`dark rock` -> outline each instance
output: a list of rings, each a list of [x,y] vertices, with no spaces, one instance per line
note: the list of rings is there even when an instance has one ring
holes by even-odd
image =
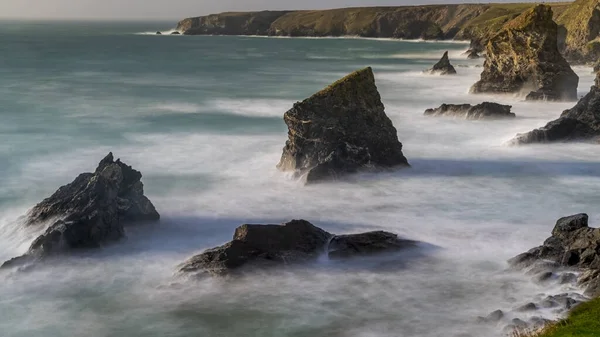
[[[532,303],[528,303],[516,309],[517,311],[522,312],[534,311],[538,310],[538,308],[536,304]]]
[[[104,244],[120,240],[124,235],[124,226],[132,223],[154,221],[158,220],[160,216],[150,201],[144,195],[140,172],[123,163],[118,158],[115,162],[111,152],[99,164],[94,173],[84,173],[78,176],[73,182],[58,189],[54,194],[37,205],[28,213],[25,224],[29,226],[39,226],[51,222],[50,226],[45,233],[34,240],[28,251],[24,256],[8,261],[4,266],[15,265],[19,262],[26,262],[77,249],[97,248]]]
[[[415,247],[418,242],[401,239],[395,234],[379,231],[359,234],[336,236],[331,240],[328,253],[330,258],[341,258],[350,257],[358,255],[362,256],[384,252],[390,252]]]
[[[487,323],[492,323],[500,321],[503,317],[504,319],[504,312],[501,310],[496,310],[489,314],[488,316],[479,318],[479,321]]]
[[[560,266],[574,269],[583,272],[578,282],[583,286],[588,288],[589,292],[596,293],[594,289],[600,277],[600,233],[600,229],[596,228],[590,228],[588,225],[588,217],[585,213],[571,216],[562,218],[558,220],[552,232],[552,236],[546,240],[542,246],[533,249],[510,260],[509,263],[513,266],[519,268],[527,268],[540,263],[552,263]]]
[[[219,276],[226,275],[252,268],[266,269],[272,267],[298,264],[315,261],[321,256],[329,256],[333,258],[347,258],[355,256],[362,256],[386,252],[393,252],[403,249],[414,247],[417,242],[399,239],[397,235],[385,232],[370,232],[361,234],[334,236],[304,220],[295,220],[279,225],[242,225],[236,229],[233,240],[222,246],[207,250],[201,254],[193,257],[180,266],[180,272],[185,273],[206,274]]]
[[[512,323],[516,329],[525,329],[529,327],[529,324],[526,322],[518,318],[515,318],[511,321]]]
[[[397,132],[391,121],[387,116],[375,83],[374,76],[371,68],[365,68],[349,75],[303,101],[295,104],[293,108],[285,113],[284,120],[289,129],[288,137],[278,168],[283,171],[294,171],[297,176],[306,175],[307,182],[334,179],[338,176],[371,168],[387,168],[409,166],[408,162],[402,152],[402,145],[398,139]]]
[[[558,27],[552,18],[553,14],[550,6],[542,5],[537,5],[504,25],[503,30],[490,39],[486,47],[486,59],[480,81],[471,88],[471,93],[525,93],[528,100],[577,100],[578,77],[558,50]]]
[[[156,35],[162,35],[162,32],[158,31],[157,30]]]
[[[577,275],[572,273],[564,273],[559,276],[558,281],[559,284],[571,284],[577,282]]]
[[[467,58],[470,59],[479,59],[480,57],[479,53],[475,50],[468,50],[467,53]]]
[[[427,109],[424,114],[427,116],[448,116],[463,117],[470,120],[487,119],[509,118],[513,118],[517,115],[511,112],[512,105],[502,105],[497,103],[485,102],[474,106],[467,104],[442,104],[439,108],[431,109]]]
[[[434,74],[447,75],[452,75],[456,74],[456,70],[455,69],[450,63],[448,56],[448,51],[447,51],[443,54],[442,58],[427,72]]]
[[[600,138],[600,88],[598,84],[600,80],[600,76],[597,76],[595,85],[591,87],[590,92],[585,96],[572,108],[563,112],[559,119],[549,122],[546,126],[529,132],[524,134],[518,134],[510,143],[514,145],[537,143],[564,142],[573,141],[598,141]]]
[[[554,273],[550,271],[548,271],[537,275],[535,279],[537,283],[545,283],[553,279],[554,277]]]
[[[182,34],[178,31],[174,31],[169,35],[180,35]]]

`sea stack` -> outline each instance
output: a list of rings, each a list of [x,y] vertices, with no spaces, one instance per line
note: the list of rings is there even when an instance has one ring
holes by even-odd
[[[441,59],[430,69],[429,68],[429,73],[433,74],[446,75],[452,75],[456,74],[456,70],[455,69],[451,64],[449,60],[448,54],[447,50],[443,55]]]
[[[544,5],[537,5],[504,25],[503,29],[488,41],[486,48],[486,59],[480,81],[471,88],[471,93],[516,93],[525,94],[527,100],[573,101],[577,99],[578,77],[558,50],[558,27],[552,18],[553,14],[550,6]]]
[[[446,116],[463,118],[469,120],[491,119],[516,118],[515,114],[511,112],[512,106],[489,102],[485,102],[477,105],[465,104],[443,104],[439,107],[434,109],[427,109],[424,114],[427,116]]]
[[[579,141],[596,141],[600,140],[600,73],[598,73],[596,78],[595,85],[592,86],[590,92],[585,96],[572,108],[564,111],[558,119],[550,122],[544,127],[522,134],[518,134],[509,144],[514,145],[541,143]]]
[[[402,145],[398,139],[397,130],[385,113],[375,82],[373,71],[370,67],[352,73],[301,102],[295,103],[293,107],[283,115],[289,130],[288,137],[280,162],[277,166],[281,171],[293,171],[299,176],[305,176],[307,182],[314,182],[323,180],[334,179],[339,176],[368,168],[388,168],[410,166],[402,151]]]
[[[5,263],[2,267],[8,267],[74,250],[97,248],[105,244],[116,241],[124,237],[124,226],[137,222],[149,222],[159,220],[160,216],[151,202],[144,194],[141,178],[142,174],[119,160],[115,160],[110,152],[99,164],[94,173],[82,173],[71,183],[61,187],[52,195],[35,206],[27,215],[25,226],[36,226],[51,224],[44,233],[34,240],[26,254]]]

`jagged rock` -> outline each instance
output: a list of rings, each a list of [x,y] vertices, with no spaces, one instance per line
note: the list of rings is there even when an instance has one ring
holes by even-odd
[[[511,110],[512,106],[489,102],[486,102],[473,106],[469,104],[443,104],[439,107],[434,109],[427,109],[424,114],[427,116],[444,116],[463,117],[470,120],[487,119],[512,118],[516,116]]]
[[[158,31],[157,30],[156,35],[162,35],[162,32]]]
[[[467,58],[470,59],[479,59],[480,57],[479,53],[475,50],[471,50],[471,49],[467,51]]]
[[[70,250],[96,248],[124,237],[124,226],[136,222],[157,221],[160,216],[148,198],[144,194],[141,180],[142,174],[119,160],[114,161],[112,153],[109,153],[99,164],[94,173],[82,173],[70,184],[60,187],[53,195],[36,205],[27,215],[25,223],[28,226],[39,226],[51,222],[44,234],[35,239],[25,255],[7,262],[2,266],[5,267],[66,252]]]
[[[451,75],[456,74],[456,72],[455,68],[451,65],[448,56],[448,51],[446,51],[443,55],[442,57],[432,68],[428,70],[428,72],[434,74],[447,75]]]
[[[558,119],[550,122],[544,127],[522,134],[518,134],[515,138],[510,141],[510,145],[516,145],[536,143],[564,142],[573,141],[597,141],[600,136],[600,76],[597,76],[595,85],[591,87],[590,92],[585,96],[572,108],[564,111]]]
[[[387,168],[409,166],[408,162],[402,152],[402,145],[398,139],[397,132],[391,121],[387,116],[375,83],[374,76],[371,68],[364,68],[345,77],[307,99],[296,104],[283,115],[289,130],[288,137],[278,168],[283,171],[293,171],[298,176],[306,175],[306,182],[312,182],[335,178],[340,175],[351,173],[368,168]]]
[[[596,61],[600,56],[600,42],[598,38],[600,35],[600,3],[596,0],[576,0],[569,5],[565,11],[558,16],[556,20],[558,24],[565,26],[565,32],[564,55],[571,61],[578,63],[583,63]]]
[[[385,252],[391,252],[414,247],[417,242],[400,239],[397,235],[385,232],[374,232],[352,235],[335,236],[319,228],[304,220],[293,220],[280,225],[243,225],[237,228],[231,241],[222,246],[207,250],[183,263],[179,268],[180,272],[193,274],[222,276],[249,269],[256,268],[262,269],[279,266],[298,264],[315,261],[321,256],[328,256],[332,258],[345,258],[360,255],[367,255]]]
[[[508,262],[516,268],[529,268],[541,262],[550,261],[555,263],[564,268],[570,268],[584,272],[578,281],[583,285],[590,287],[594,286],[600,277],[600,254],[597,250],[600,245],[600,228],[590,228],[588,225],[588,214],[578,214],[571,216],[562,218],[558,220],[552,232],[552,236],[546,240],[542,246],[534,248],[528,252],[519,255]]]
[[[344,258],[359,255],[366,255],[398,250],[415,247],[418,242],[401,239],[395,234],[379,231],[359,234],[336,236],[331,240],[328,253],[330,258]]]
[[[560,53],[557,46],[558,25],[552,19],[553,14],[550,7],[545,5],[538,5],[505,24],[503,30],[489,40],[486,46],[486,59],[481,78],[471,89],[471,93],[521,93],[526,94],[528,100],[577,100],[578,77]]]

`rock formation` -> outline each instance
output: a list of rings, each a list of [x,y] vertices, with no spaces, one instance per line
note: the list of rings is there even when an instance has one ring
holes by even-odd
[[[446,51],[443,55],[442,57],[432,68],[428,70],[428,72],[434,74],[447,75],[451,75],[456,74],[456,70],[455,69],[450,63],[448,56],[448,52]]]
[[[512,266],[523,269],[530,268],[540,274],[549,272],[553,273],[562,269],[573,270],[581,273],[579,277],[579,283],[587,288],[586,294],[594,297],[600,295],[600,254],[597,249],[600,245],[600,228],[589,228],[588,223],[588,214],[578,214],[562,218],[558,220],[552,232],[552,236],[546,240],[542,246],[533,249],[514,258],[509,261]]]
[[[329,256],[333,258],[346,258],[354,256],[396,251],[415,247],[417,242],[400,239],[397,235],[385,232],[373,232],[354,235],[335,236],[319,228],[304,220],[294,220],[280,225],[252,225],[246,224],[237,228],[231,241],[222,246],[207,250],[201,254],[193,257],[180,266],[180,272],[197,274],[221,276],[250,269],[263,269],[273,267],[298,264],[316,261],[320,256]]]
[[[469,104],[442,104],[439,108],[431,109],[427,109],[424,114],[427,116],[445,116],[462,117],[470,120],[489,119],[510,118],[514,118],[515,114],[511,112],[512,106],[489,102],[485,102],[474,106]]]
[[[158,31],[154,34],[158,35],[162,35],[162,32]]]
[[[375,82],[372,68],[365,68],[343,78],[307,99],[296,104],[284,114],[284,120],[289,129],[288,137],[278,168],[284,171],[293,171],[299,176],[306,175],[306,182],[312,182],[335,178],[340,175],[357,172],[362,169],[375,167],[386,168],[409,165],[402,152],[402,145],[398,139],[396,129],[385,113]]]
[[[136,222],[157,221],[160,217],[153,205],[144,195],[140,172],[123,163],[118,158],[115,162],[110,152],[99,164],[94,173],[82,173],[71,183],[61,187],[51,196],[38,204],[27,214],[25,226],[39,226],[49,223],[51,224],[44,233],[34,240],[26,254],[5,263],[2,267],[7,267],[65,252],[70,250],[96,248],[124,237],[124,226]]]
[[[576,0],[568,6],[566,10],[557,17],[556,21],[559,25],[564,26],[566,33],[564,45],[564,54],[566,58],[573,62],[581,63],[594,62],[600,58],[600,2],[597,0]]]
[[[475,50],[471,49],[466,52],[468,60],[469,59],[479,59],[480,57],[479,53]]]
[[[545,5],[538,5],[504,25],[504,29],[490,40],[486,46],[486,59],[480,81],[471,88],[472,93],[521,93],[526,94],[528,100],[577,100],[577,88],[579,79],[559,52],[557,45],[558,27],[552,18],[552,11],[550,7]]]
[[[509,144],[516,145],[538,143],[577,141],[597,141],[600,136],[600,73],[596,78],[596,83],[591,88],[590,92],[585,96],[572,108],[564,111],[558,119],[550,122],[544,127],[522,134],[518,134]]]

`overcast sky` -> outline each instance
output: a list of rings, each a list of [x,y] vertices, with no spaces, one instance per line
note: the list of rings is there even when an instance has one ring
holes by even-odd
[[[272,9],[313,9],[358,6],[397,5],[405,5],[429,3],[463,3],[484,2],[475,0],[0,0],[0,17],[7,18],[41,18],[100,19],[180,19],[185,17],[202,15],[227,11],[238,11]],[[519,0],[497,0],[493,2],[515,2]]]

